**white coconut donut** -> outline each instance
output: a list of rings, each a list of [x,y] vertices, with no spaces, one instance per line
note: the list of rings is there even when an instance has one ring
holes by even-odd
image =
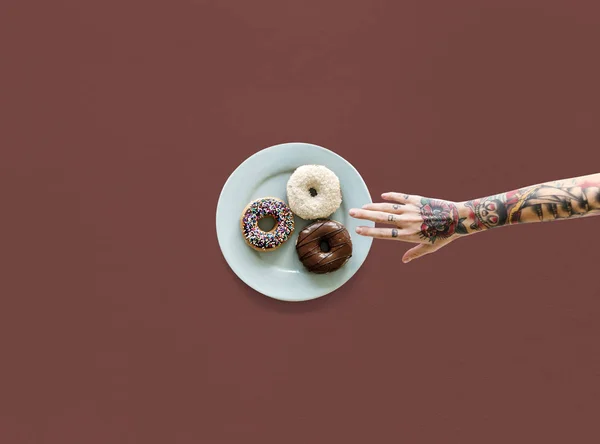
[[[287,189],[288,205],[295,214],[303,219],[310,220],[329,217],[332,214],[341,206],[342,198],[339,179],[333,172],[324,166],[318,165],[305,165],[296,169],[290,178],[287,184]]]

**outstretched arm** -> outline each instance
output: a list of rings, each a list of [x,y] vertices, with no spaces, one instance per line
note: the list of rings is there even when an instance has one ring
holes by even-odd
[[[386,193],[381,196],[388,202],[368,204],[361,209],[350,209],[350,215],[358,218],[395,226],[392,228],[380,228],[360,227],[356,229],[359,234],[374,237],[411,242],[420,244],[407,252],[402,259],[405,262],[435,251],[462,236],[497,227],[522,223],[549,221],[596,215],[600,214],[600,173],[587,176],[539,184],[491,196],[459,203],[399,193]]]

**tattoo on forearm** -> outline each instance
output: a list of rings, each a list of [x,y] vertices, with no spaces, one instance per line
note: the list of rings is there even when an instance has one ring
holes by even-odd
[[[456,233],[461,234],[467,234],[467,230],[464,224],[465,218],[459,218],[458,208],[454,203],[440,200],[422,198],[421,203],[420,214],[423,222],[422,223],[419,235],[422,239],[428,240],[433,244],[438,239],[443,239],[448,238]]]
[[[490,197],[470,201],[465,204],[470,211],[469,219],[473,221],[470,225],[471,230],[479,230],[492,228],[505,225],[536,221],[546,221],[587,215],[593,212],[600,211],[600,183],[585,181],[578,185],[561,186],[563,183],[544,184],[513,191]]]

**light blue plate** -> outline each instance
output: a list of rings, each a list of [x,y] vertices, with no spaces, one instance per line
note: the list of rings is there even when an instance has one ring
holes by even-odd
[[[372,238],[357,235],[355,229],[360,222],[348,215],[349,209],[371,203],[371,197],[366,185],[359,173],[349,162],[333,152],[319,146],[303,143],[286,143],[265,149],[248,158],[229,177],[222,190],[217,206],[216,223],[218,241],[226,261],[241,280],[257,291],[269,297],[287,301],[301,301],[313,299],[334,291],[350,279],[365,261],[371,246]],[[340,179],[343,198],[342,206],[330,217],[346,226],[352,238],[353,255],[343,267],[332,273],[321,275],[309,273],[298,259],[295,247],[298,234],[309,222],[295,216],[295,230],[292,236],[283,246],[273,252],[256,252],[245,243],[240,228],[240,218],[243,210],[250,201],[263,197],[277,197],[287,202],[286,184],[290,176],[296,168],[308,164],[324,165],[333,171]],[[361,225],[375,225],[366,221],[360,221]]]

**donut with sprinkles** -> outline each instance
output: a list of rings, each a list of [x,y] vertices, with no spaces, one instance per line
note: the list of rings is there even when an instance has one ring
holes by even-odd
[[[261,252],[274,251],[286,242],[291,236],[294,230],[294,216],[291,210],[284,201],[273,197],[265,197],[253,201],[248,204],[244,210],[241,217],[241,228],[242,234],[247,244],[254,249]],[[275,226],[268,232],[264,231],[259,227],[258,223],[262,218],[270,217],[275,220]]]

